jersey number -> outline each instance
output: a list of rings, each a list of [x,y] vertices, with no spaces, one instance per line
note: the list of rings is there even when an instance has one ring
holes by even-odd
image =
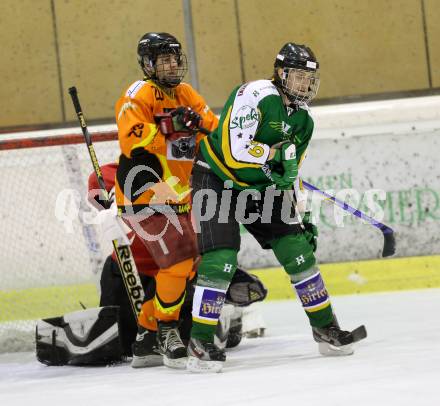
[[[155,99],[159,101],[164,100],[164,97],[162,91],[161,91],[155,87],[154,86]]]
[[[248,151],[250,155],[257,158],[261,157],[264,153],[264,148],[259,145],[255,142],[251,142],[251,146]]]

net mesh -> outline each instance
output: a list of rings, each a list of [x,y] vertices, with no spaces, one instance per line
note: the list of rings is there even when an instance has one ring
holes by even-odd
[[[98,225],[90,224],[95,210],[86,202],[87,178],[93,170],[85,143],[61,145],[65,137],[56,135],[51,141],[59,141],[60,145],[35,147],[35,141],[27,140],[23,145],[33,146],[25,148],[3,149],[0,141],[0,187],[1,195],[0,216],[2,237],[0,261],[1,276],[0,281],[0,352],[25,351],[34,349],[35,324],[37,319],[59,316],[67,312],[81,309],[81,305],[92,307],[98,304],[98,281],[103,262],[111,250],[111,243],[103,241]],[[94,145],[100,164],[112,162],[117,159],[119,147],[116,141],[99,142],[99,133],[94,136]]]

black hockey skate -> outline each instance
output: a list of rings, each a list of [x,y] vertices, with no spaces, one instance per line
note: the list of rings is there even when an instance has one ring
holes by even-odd
[[[220,372],[226,359],[225,351],[216,346],[215,344],[201,340],[191,338],[188,345],[188,358],[187,369],[191,372],[199,373]]]
[[[178,327],[178,323],[174,321],[172,322],[164,322],[158,321],[158,341],[160,350],[163,355],[163,361],[165,365],[171,368],[182,369],[186,369],[187,357],[187,350],[180,337]]]
[[[157,332],[148,330],[140,326],[137,334],[136,339],[132,345],[133,358],[131,365],[134,368],[140,368],[158,366],[163,365],[163,357],[159,350],[157,342]]]
[[[322,355],[329,356],[348,355],[352,355],[354,351],[352,344],[367,337],[367,333],[364,325],[360,326],[352,331],[347,331],[341,330],[335,317],[334,320],[328,325],[324,327],[312,327],[313,336],[314,340],[318,343],[319,351]]]

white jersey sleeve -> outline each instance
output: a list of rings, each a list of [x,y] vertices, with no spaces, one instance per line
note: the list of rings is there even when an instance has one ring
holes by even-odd
[[[262,117],[258,107],[260,101],[265,97],[272,94],[279,95],[275,87],[269,80],[260,80],[243,84],[237,91],[231,112],[229,123],[229,141],[231,154],[234,160],[243,163],[264,165],[268,158],[270,150],[269,146],[254,140],[258,127]]]

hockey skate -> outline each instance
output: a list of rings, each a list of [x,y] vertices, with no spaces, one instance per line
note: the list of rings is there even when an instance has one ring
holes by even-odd
[[[157,342],[157,332],[148,330],[140,326],[137,334],[136,339],[132,346],[133,357],[131,365],[134,368],[140,368],[158,366],[163,365],[163,357],[159,350]]]
[[[177,322],[162,322],[158,322],[158,340],[160,352],[163,354],[163,362],[165,366],[177,369],[185,369],[187,361],[187,350],[180,337]]]
[[[191,338],[188,345],[188,357],[187,368],[190,372],[203,373],[220,372],[226,359],[225,351],[217,347],[215,344],[193,338]]]
[[[319,352],[325,356],[339,356],[352,355],[354,352],[353,343],[365,338],[367,335],[365,327],[361,326],[352,331],[347,331],[341,330],[335,317],[334,320],[328,325],[324,327],[312,327],[313,337],[318,344]]]

